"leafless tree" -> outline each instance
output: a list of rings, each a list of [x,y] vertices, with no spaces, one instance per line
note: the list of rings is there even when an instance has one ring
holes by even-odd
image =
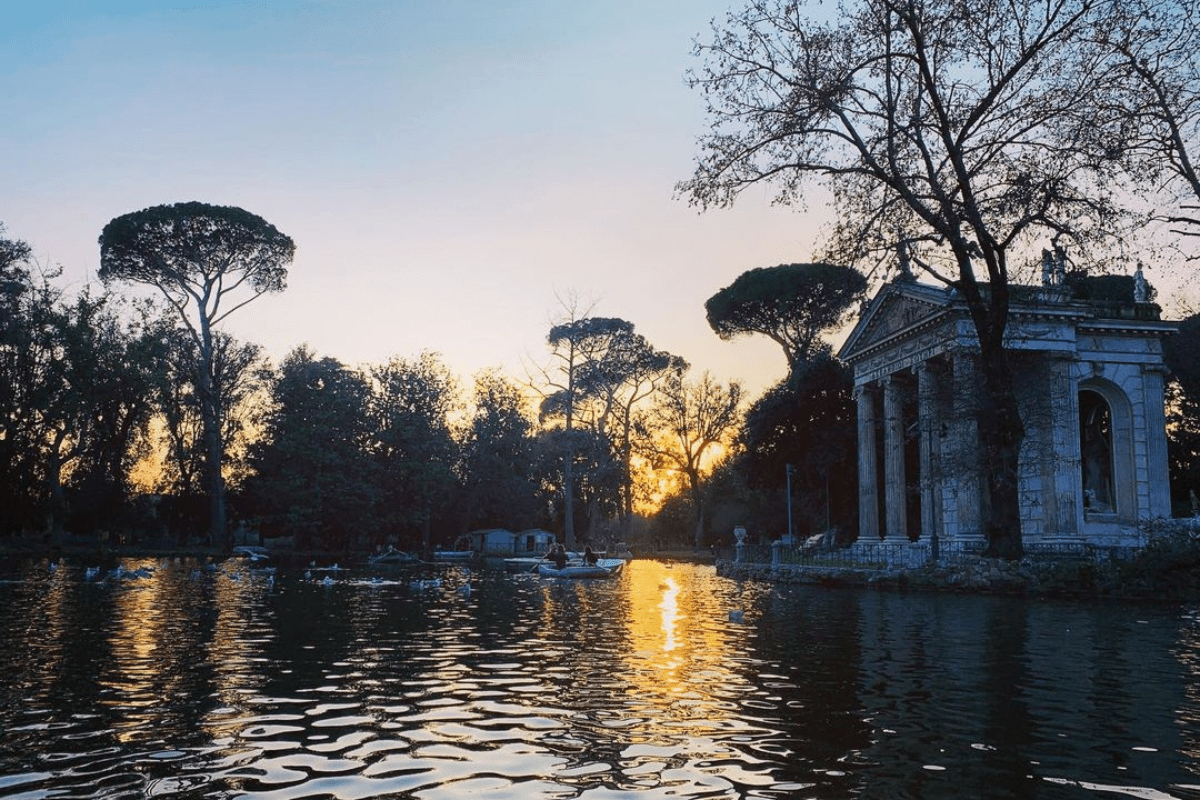
[[[705,478],[710,470],[713,452],[728,439],[738,424],[742,395],[741,385],[736,381],[724,386],[706,372],[695,382],[687,381],[682,370],[668,373],[660,387],[654,405],[642,419],[641,450],[655,468],[669,470],[681,475],[691,496],[696,517],[695,547],[702,547],[705,527]]]
[[[1105,24],[1108,0],[846,0],[834,22],[811,17],[798,0],[753,0],[713,26],[712,39],[696,44],[695,55],[702,63],[689,80],[706,98],[710,128],[701,138],[695,173],[677,186],[680,193],[701,208],[730,205],[747,187],[772,185],[777,203],[801,205],[813,180],[829,185],[838,217],[820,257],[830,262],[857,266],[876,277],[905,267],[921,271],[957,291],[968,305],[979,342],[983,390],[978,420],[988,501],[985,525],[989,554],[1013,559],[1023,553],[1017,483],[1018,454],[1025,435],[1005,339],[1014,274],[1040,239],[1060,237],[1086,244],[1110,235],[1120,207],[1115,198],[1127,177],[1119,154],[1096,149],[1083,111],[1108,71],[1105,56],[1094,46]]]
[[[1148,207],[1151,215],[1169,224],[1173,232],[1184,237],[1200,237],[1200,172],[1197,165],[1200,143],[1200,7],[1195,0],[1113,0],[1108,23],[1097,31],[1095,45],[1110,56],[1108,76],[1086,110],[1086,119],[1095,133],[1090,141],[1101,157],[1117,155],[1126,160],[1129,171],[1140,179],[1140,188],[1149,193]]]

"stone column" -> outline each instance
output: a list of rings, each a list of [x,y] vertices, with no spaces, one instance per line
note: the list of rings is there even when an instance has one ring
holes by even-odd
[[[949,435],[953,452],[948,462],[943,458],[943,468],[955,478],[946,481],[951,490],[955,521],[953,537],[958,540],[982,538],[981,500],[981,470],[977,410],[978,375],[973,353],[964,350],[954,353],[952,365],[952,415]]]
[[[1146,471],[1149,486],[1148,509],[1138,509],[1139,515],[1150,518],[1171,516],[1171,505],[1169,483],[1167,440],[1165,431],[1164,384],[1165,367],[1157,366],[1143,367],[1143,383],[1145,418],[1146,456],[1147,460]]]
[[[876,448],[876,422],[874,392],[870,385],[856,387],[858,438],[859,520],[859,540],[865,542],[876,542],[879,538],[878,496]]]
[[[936,461],[937,433],[939,425],[937,406],[937,377],[928,361],[916,366],[918,382],[918,405],[920,444],[920,473],[921,529],[918,538],[936,540],[939,534],[938,527],[940,516],[937,511],[935,486],[939,478],[936,474]]]
[[[1049,455],[1043,458],[1044,466],[1051,474],[1043,493],[1044,513],[1044,535],[1048,537],[1071,538],[1078,536],[1082,528],[1082,477],[1080,463],[1080,434],[1078,378],[1073,353],[1050,353],[1048,357],[1050,389],[1049,398],[1049,412],[1051,423]]]
[[[884,380],[884,471],[885,493],[885,539],[892,543],[907,541],[904,453],[904,431],[900,390],[898,376],[892,375]]]

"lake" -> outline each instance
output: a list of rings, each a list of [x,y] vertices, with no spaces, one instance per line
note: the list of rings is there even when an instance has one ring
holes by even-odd
[[[638,560],[617,579],[566,581],[445,566],[418,572],[252,572],[241,562],[207,565],[187,560],[123,560],[124,577],[89,576],[86,563],[30,562],[0,575],[0,798],[423,798],[586,798],[1142,798],[1200,798],[1200,608],[745,584],[717,576],[712,566]]]

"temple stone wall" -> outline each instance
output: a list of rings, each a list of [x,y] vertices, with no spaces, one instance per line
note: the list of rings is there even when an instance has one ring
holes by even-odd
[[[1157,311],[1132,302],[1119,319],[1101,318],[1096,308],[1056,292],[1026,293],[1035,301],[1013,304],[1009,346],[1026,437],[1022,445],[1019,484],[1024,541],[1028,542],[1122,544],[1135,542],[1137,521],[1169,515],[1163,382],[1162,340],[1174,327],[1157,319]],[[964,542],[981,540],[985,507],[977,416],[980,384],[973,329],[963,301],[944,289],[907,280],[890,283],[867,305],[840,355],[854,369],[859,418],[860,541],[898,543],[933,539]]]

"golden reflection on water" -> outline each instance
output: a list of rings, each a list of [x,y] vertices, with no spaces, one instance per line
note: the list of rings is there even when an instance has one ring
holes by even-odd
[[[642,689],[648,692],[673,694],[680,689],[680,668],[687,655],[687,636],[679,636],[679,627],[687,622],[679,607],[680,587],[664,564],[653,562],[630,563],[629,578],[631,605],[628,622],[629,639],[633,646],[629,661],[630,673],[637,678]]]
[[[452,590],[419,595],[348,581],[334,588],[289,583],[278,589],[232,564],[211,571],[158,564],[152,577],[94,584],[59,576],[0,585],[19,648],[5,663],[9,703],[0,703],[0,797],[80,796],[134,784],[142,796],[195,793],[281,798],[398,796],[599,797],[793,797],[900,796],[1076,796],[1080,790],[1153,797],[1191,796],[1200,740],[1200,609],[1184,613],[1019,600],[830,592],[780,596],[769,587],[720,579],[708,568],[633,560],[614,581],[556,581],[498,576],[467,597]],[[27,752],[44,754],[45,771],[31,777]],[[45,698],[67,691],[61,708]]]
[[[113,576],[109,580],[115,583],[110,659],[100,681],[108,690],[104,702],[111,707],[116,715],[113,722],[114,735],[124,743],[146,738],[153,730],[160,709],[169,702],[176,689],[172,684],[179,676],[170,669],[181,644],[167,629],[164,609],[177,608],[182,604],[175,595],[178,585],[164,578],[161,572],[156,576],[153,561],[132,563],[124,576]]]
[[[630,680],[636,684],[641,697],[664,702],[676,715],[686,708],[690,717],[695,713],[712,713],[720,696],[744,681],[730,669],[730,662],[736,657],[726,624],[719,611],[721,600],[703,587],[684,582],[667,563],[639,559],[628,564],[630,611],[628,618],[628,638],[632,645],[627,661]]]
[[[262,602],[263,586],[250,575],[249,571],[226,562],[212,575],[212,604],[215,620],[210,642],[206,643],[204,654],[211,671],[214,692],[221,702],[207,713],[205,723],[209,735],[218,741],[234,737],[241,731],[240,714],[247,713],[266,677],[254,666],[263,659],[262,648],[267,637],[256,635],[252,621]]]

